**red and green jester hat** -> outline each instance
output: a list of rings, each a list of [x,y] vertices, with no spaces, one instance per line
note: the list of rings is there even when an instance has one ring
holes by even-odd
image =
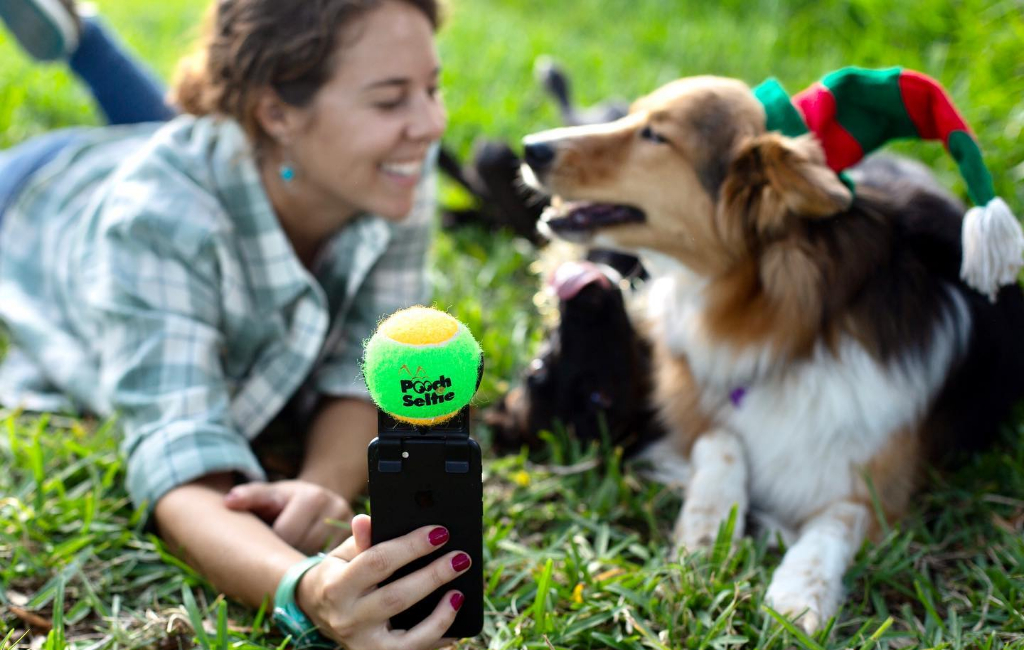
[[[1016,282],[1024,254],[1024,231],[1004,200],[995,195],[992,179],[973,134],[940,84],[924,74],[896,67],[876,70],[848,67],[831,73],[809,88],[790,98],[779,82],[772,77],[754,88],[754,93],[766,109],[767,129],[791,137],[813,133],[822,145],[828,165],[838,173],[858,162],[864,156],[892,139],[905,138],[941,140],[956,162],[974,205],[963,219],[961,276],[968,285],[995,301],[1000,287]]]

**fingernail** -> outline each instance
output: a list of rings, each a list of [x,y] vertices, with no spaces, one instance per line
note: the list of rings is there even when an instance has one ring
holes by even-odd
[[[449,533],[445,527],[438,527],[429,532],[429,541],[434,546],[439,546],[445,543],[449,540]]]
[[[460,572],[468,568],[471,562],[470,557],[464,553],[460,553],[452,559],[452,566],[455,571]]]
[[[458,611],[461,607],[464,601],[464,594],[456,592],[457,593],[453,594],[450,600],[451,605],[454,610]]]

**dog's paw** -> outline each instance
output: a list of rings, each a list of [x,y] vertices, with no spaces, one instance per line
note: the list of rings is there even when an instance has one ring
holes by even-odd
[[[683,550],[692,551],[713,545],[717,540],[720,528],[723,524],[729,520],[733,506],[725,507],[718,507],[686,503],[676,523],[673,534],[674,546],[677,554]],[[742,537],[744,530],[743,522],[746,513],[738,509],[731,539],[734,543]]]
[[[685,510],[677,521],[673,536],[677,549],[695,550],[710,546],[715,542],[722,519],[713,512],[697,512]]]
[[[780,565],[774,572],[766,596],[766,603],[778,612],[794,618],[806,632],[815,632],[838,611],[843,597],[843,576],[852,559],[857,547],[864,538],[864,521],[870,516],[867,508],[861,505],[841,502],[830,506],[805,524],[800,537],[786,552]]]
[[[816,586],[809,581],[804,584],[783,584],[773,578],[766,597],[766,604],[777,612],[791,619],[807,634],[813,634],[819,630],[824,622],[835,613],[836,606],[831,602],[835,599],[829,594],[820,580]]]
[[[813,634],[821,627],[821,615],[814,604],[805,599],[792,594],[784,595],[772,595],[770,590],[767,599],[767,604],[778,613],[790,619],[807,634]]]

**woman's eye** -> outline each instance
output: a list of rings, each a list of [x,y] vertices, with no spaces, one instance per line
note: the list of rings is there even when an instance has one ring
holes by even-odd
[[[400,99],[378,102],[374,104],[378,109],[385,110],[393,110],[401,107],[404,102],[404,98],[398,98]]]
[[[641,138],[660,144],[664,144],[668,142],[668,140],[654,131],[650,126],[645,126],[640,133]]]

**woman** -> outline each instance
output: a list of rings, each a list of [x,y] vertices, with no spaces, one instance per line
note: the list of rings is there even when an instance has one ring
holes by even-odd
[[[438,21],[435,0],[219,0],[205,46],[181,73],[175,96],[185,114],[164,124],[148,122],[62,132],[17,147],[0,157],[0,175],[10,187],[0,194],[0,316],[11,331],[12,349],[0,370],[3,402],[44,409],[68,406],[121,417],[130,497],[149,508],[160,534],[219,589],[255,607],[272,595],[284,630],[311,639],[314,629],[349,648],[437,647],[462,602],[461,594],[449,591],[430,618],[410,631],[389,631],[387,619],[469,568],[467,555],[455,549],[429,566],[381,589],[374,587],[395,569],[447,542],[447,530],[428,527],[370,549],[368,516],[351,519],[352,536],[323,559],[304,555],[337,541],[329,519],[348,521],[350,501],[366,483],[365,447],[376,431],[376,414],[357,371],[361,344],[383,314],[427,298],[424,265],[433,210],[424,165],[446,122],[437,89],[439,66],[433,38]],[[249,444],[290,400],[313,413],[298,479],[269,483]],[[2,14],[17,36],[25,21],[51,19],[65,10],[72,19],[59,44],[83,77],[80,51],[105,35],[54,0],[9,0]],[[162,117],[144,110],[125,122]]]

